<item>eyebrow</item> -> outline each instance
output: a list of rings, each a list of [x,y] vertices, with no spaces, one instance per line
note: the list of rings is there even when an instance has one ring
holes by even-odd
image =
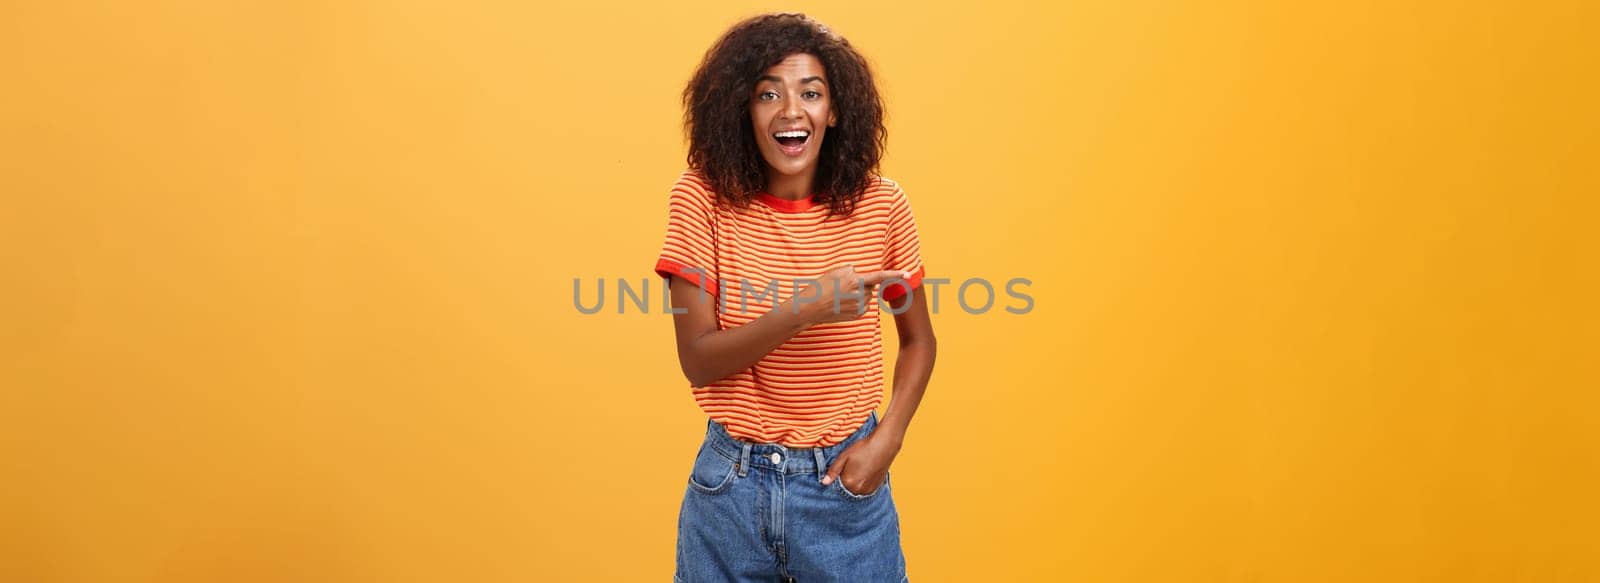
[[[799,84],[804,84],[812,82],[820,82],[826,85],[827,81],[823,78],[819,76],[810,76],[799,80]],[[783,80],[775,76],[769,75],[764,75],[758,78],[758,82],[767,81],[782,84]]]

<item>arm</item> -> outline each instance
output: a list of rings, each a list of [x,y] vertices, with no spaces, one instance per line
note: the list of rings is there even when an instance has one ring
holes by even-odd
[[[685,313],[673,314],[680,365],[691,386],[704,386],[750,367],[767,354],[809,326],[794,309],[784,309],[784,304],[746,324],[725,330],[719,330],[714,309],[714,297],[698,286],[679,277],[672,277],[670,281],[673,308],[683,308]]]
[[[671,278],[670,288],[673,308],[684,308],[684,313],[673,314],[680,365],[691,386],[704,386],[749,368],[770,352],[809,326],[820,323],[852,320],[865,310],[864,301],[871,301],[871,287],[889,278],[910,276],[899,271],[858,272],[848,265],[830,270],[793,297],[750,322],[724,330],[718,330],[713,299],[709,293],[680,277]]]
[[[904,436],[926,390],[936,359],[937,345],[923,289],[920,285],[910,293],[890,301],[892,309],[900,310],[907,300],[913,302],[912,306],[894,317],[899,341],[899,351],[894,371],[891,400],[888,408],[873,436],[892,441],[896,451],[903,442]]]
[[[936,358],[936,343],[923,288],[919,287],[889,302],[897,312],[909,301],[912,305],[894,318],[900,346],[893,378],[893,391],[888,409],[873,433],[851,445],[832,462],[822,482],[825,486],[838,478],[850,492],[868,494],[882,483],[894,458],[900,449],[910,422],[926,390]],[[847,466],[851,475],[842,476]]]

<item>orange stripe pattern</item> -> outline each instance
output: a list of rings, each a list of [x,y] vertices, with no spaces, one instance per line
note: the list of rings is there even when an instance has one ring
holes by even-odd
[[[903,270],[914,273],[906,284],[884,287],[884,296],[892,299],[921,284],[923,273],[917,231],[907,196],[896,182],[878,177],[849,217],[829,217],[827,206],[809,199],[794,201],[762,193],[744,209],[719,202],[709,184],[693,169],[682,173],[670,192],[666,237],[655,270],[661,277],[679,277],[696,284],[717,299],[719,328],[724,330],[750,322],[793,296],[797,287],[831,269],[848,263],[860,271]],[[877,302],[871,302],[866,313],[852,321],[815,325],[799,333],[746,370],[691,391],[699,407],[736,437],[759,443],[778,443],[788,447],[833,446],[854,432],[868,413],[882,404],[884,375],[882,336]],[[775,280],[775,294],[768,291]]]

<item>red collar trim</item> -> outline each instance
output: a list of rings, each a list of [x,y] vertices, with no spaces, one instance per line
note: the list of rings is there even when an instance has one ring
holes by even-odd
[[[795,200],[784,199],[766,192],[760,192],[756,194],[756,198],[775,210],[783,212],[802,212],[807,211],[816,206],[815,195],[810,195],[803,199]]]

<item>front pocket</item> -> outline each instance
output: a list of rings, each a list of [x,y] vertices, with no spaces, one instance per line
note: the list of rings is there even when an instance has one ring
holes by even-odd
[[[880,493],[884,492],[889,486],[889,473],[886,472],[885,477],[878,487],[868,494],[855,494],[845,487],[842,479],[836,479],[833,483],[838,487],[836,488],[846,499],[853,500],[866,500],[874,498]]]
[[[736,461],[726,457],[703,442],[696,457],[687,483],[692,489],[705,494],[716,494],[726,490],[733,480],[736,468]]]

